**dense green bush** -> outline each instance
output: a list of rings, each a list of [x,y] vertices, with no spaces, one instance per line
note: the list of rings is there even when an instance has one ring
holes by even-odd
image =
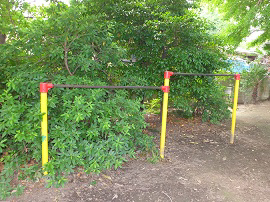
[[[206,20],[199,17],[193,9],[196,5],[181,1],[176,2],[170,1],[157,1],[154,3],[151,1],[146,1],[139,3],[135,1],[127,2],[113,5],[111,9],[105,7],[99,8],[105,13],[114,20],[114,25],[117,29],[113,30],[114,39],[120,46],[125,47],[130,58],[135,57],[136,62],[126,67],[127,71],[123,73],[125,81],[135,78],[141,83],[145,85],[162,85],[164,71],[168,71],[188,73],[215,73],[229,65],[224,62],[226,57],[223,53],[222,44],[218,39],[209,33],[211,26]],[[203,120],[208,121],[216,122],[229,117],[228,105],[223,98],[225,95],[214,78],[204,77],[176,76],[171,76],[171,83],[170,102],[171,106],[182,110],[191,116],[197,114],[205,114]],[[152,97],[154,92],[144,92],[146,97]],[[142,96],[142,93],[138,95]]]
[[[184,88],[180,90],[173,90],[174,83],[171,89],[175,93],[171,95],[171,102],[175,108],[180,109],[182,116],[189,118],[195,116],[201,116],[203,121],[209,121],[213,123],[218,123],[222,120],[226,119],[230,116],[230,112],[228,108],[228,101],[227,97],[228,97],[225,93],[224,87],[220,86],[215,78],[210,77],[200,78],[201,77],[193,78],[187,78],[183,77],[185,78],[181,78],[181,82],[186,82],[188,88]]]
[[[62,174],[69,174],[76,166],[83,166],[86,172],[99,172],[104,169],[117,168],[129,157],[135,157],[135,150],[141,150],[152,149],[154,145],[149,136],[145,135],[142,131],[147,125],[144,121],[143,112],[140,112],[140,101],[127,99],[127,92],[124,90],[84,89],[65,89],[55,88],[50,90],[48,94],[49,140],[49,162],[45,168],[52,179],[49,183],[64,182]],[[18,152],[26,156],[24,164],[33,159],[37,162],[41,162],[41,148],[40,125],[41,117],[39,99],[39,82],[46,80],[46,74],[41,72],[35,72],[39,75],[23,73],[19,73],[7,83],[8,89],[1,92],[0,99],[1,106],[0,110],[1,114],[0,119],[1,125],[0,129],[1,139],[1,151],[7,151],[11,156]],[[103,85],[105,84],[97,80],[92,82],[87,76],[81,77],[67,77],[56,75],[51,82],[55,83],[62,83],[77,84],[79,79],[80,84],[95,85]],[[6,156],[6,163],[9,161]]]
[[[244,70],[242,73],[241,83],[240,90],[244,93],[245,97],[249,97],[251,97],[253,103],[256,103],[258,94],[259,86],[259,85],[268,74],[268,71],[266,66],[259,64],[254,62],[250,64],[250,68],[248,70]],[[245,102],[246,102],[250,101],[246,98],[245,98]]]
[[[9,195],[13,188],[9,184],[14,174],[18,173],[19,180],[28,177],[41,177],[41,147],[40,124],[41,120],[39,90],[39,82],[98,85],[110,85],[119,81],[119,72],[117,68],[121,68],[124,49],[119,47],[112,41],[113,37],[110,32],[109,23],[100,20],[100,15],[85,15],[86,10],[83,5],[73,7],[69,9],[65,4],[51,4],[49,8],[44,8],[27,27],[15,27],[11,29],[15,34],[13,38],[9,38],[6,44],[0,46],[1,55],[0,60],[1,81],[0,96],[0,150],[1,160],[6,165],[1,173],[1,181],[0,188],[3,198]],[[48,94],[49,138],[49,162],[45,168],[49,174],[49,186],[54,184],[58,186],[65,182],[65,176],[79,166],[83,167],[86,172],[100,172],[104,169],[117,168],[129,157],[135,157],[135,150],[155,150],[151,137],[142,133],[146,125],[143,114],[140,110],[141,104],[137,99],[130,99],[126,90],[82,89],[59,89],[55,88],[50,90]],[[21,189],[20,185],[16,193],[19,193]]]
[[[33,17],[20,26],[6,25],[9,29],[5,34],[9,35],[5,44],[0,45],[0,77],[1,81],[0,92],[0,149],[1,159],[6,165],[1,174],[0,190],[5,198],[13,188],[7,185],[17,169],[20,180],[28,176],[33,178],[42,176],[41,165],[36,163],[41,161],[41,146],[40,125],[41,117],[39,99],[39,82],[98,85],[142,85],[159,86],[163,85],[163,74],[165,70],[177,72],[204,73],[215,73],[227,64],[223,62],[224,56],[218,40],[209,34],[209,27],[206,21],[198,17],[193,10],[195,4],[189,3],[183,0],[176,3],[171,1],[120,1],[82,0],[84,1],[71,1],[71,7],[59,2],[33,10]],[[118,167],[129,157],[134,157],[136,150],[152,150],[154,146],[150,136],[142,134],[146,125],[140,108],[142,99],[160,98],[163,92],[140,90],[68,89],[53,88],[49,92],[49,162],[45,167],[49,174],[49,186],[55,184],[59,186],[65,182],[65,175],[73,171],[75,167],[82,166],[86,172],[99,172],[105,169]],[[184,110],[189,116],[199,114],[206,121],[217,122],[228,116],[228,106],[223,98],[224,94],[214,78],[204,77],[173,77],[171,81],[170,106]],[[137,59],[133,64],[125,64],[120,61],[133,56]],[[19,185],[16,194],[23,189]],[[152,102],[155,106],[158,102]]]

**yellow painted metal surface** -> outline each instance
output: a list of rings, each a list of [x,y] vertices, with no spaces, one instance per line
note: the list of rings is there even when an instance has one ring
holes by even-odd
[[[238,97],[239,87],[240,80],[235,80],[234,96],[234,102],[233,106],[232,119],[231,134],[230,143],[233,144],[234,142],[235,131],[236,123],[236,113],[238,101]]]
[[[165,143],[166,131],[167,116],[168,106],[168,93],[164,92],[163,100],[163,104],[162,119],[161,137],[160,140],[160,157],[163,158],[164,158]],[[169,86],[169,79],[166,78],[164,82],[164,86]]]
[[[42,117],[41,127],[42,145],[42,166],[44,166],[48,161],[48,122],[47,113],[48,115],[47,108],[47,93],[41,93],[41,112],[43,114]],[[47,175],[47,172],[44,172],[44,175]]]

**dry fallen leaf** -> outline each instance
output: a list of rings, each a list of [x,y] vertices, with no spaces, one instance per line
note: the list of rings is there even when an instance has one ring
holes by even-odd
[[[102,175],[103,177],[107,179],[112,181],[112,178],[110,176],[103,174]]]

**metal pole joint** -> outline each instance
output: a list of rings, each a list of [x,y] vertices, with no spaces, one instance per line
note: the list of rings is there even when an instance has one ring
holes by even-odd
[[[53,88],[55,86],[51,83],[40,83],[40,93],[47,93],[49,89]]]
[[[235,80],[240,80],[240,74],[235,74],[234,76]]]
[[[165,71],[164,74],[164,78],[166,79],[170,79],[170,77],[175,73],[170,71]]]
[[[165,93],[169,93],[170,89],[170,86],[162,86],[162,91]]]

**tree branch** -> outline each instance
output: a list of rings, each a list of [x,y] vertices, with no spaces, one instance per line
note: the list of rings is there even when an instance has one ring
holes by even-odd
[[[255,30],[253,30],[249,33],[251,34],[255,32],[262,31],[264,30],[258,29]]]
[[[77,70],[80,66],[78,65],[75,69],[72,74],[74,75]]]
[[[67,38],[64,43],[64,60],[65,66],[68,71],[71,77],[72,75],[73,77],[73,75],[70,70],[68,66],[68,54],[69,48],[67,46]]]
[[[10,19],[10,23],[14,25],[15,27],[15,23],[12,18],[11,13],[11,9],[9,4],[12,3],[8,1],[8,14]]]

